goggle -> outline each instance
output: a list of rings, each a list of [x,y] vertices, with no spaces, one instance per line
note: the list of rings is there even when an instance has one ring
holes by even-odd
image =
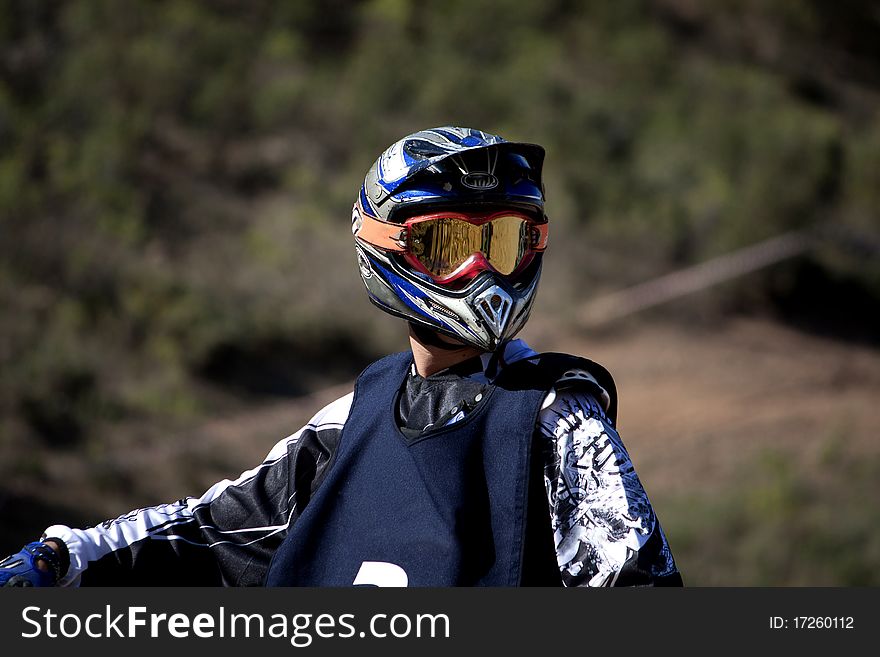
[[[400,224],[385,222],[361,213],[363,220],[356,232],[357,237],[386,250],[401,252],[411,265],[437,282],[447,283],[490,268],[505,276],[516,274],[526,267],[536,252],[545,250],[548,239],[548,224],[516,211],[505,210],[491,213],[441,212],[413,217]]]

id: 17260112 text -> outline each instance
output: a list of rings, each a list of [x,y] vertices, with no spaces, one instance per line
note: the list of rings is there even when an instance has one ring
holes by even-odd
[[[850,616],[793,616],[788,618],[780,616],[771,616],[769,620],[769,629],[854,629],[854,617]]]

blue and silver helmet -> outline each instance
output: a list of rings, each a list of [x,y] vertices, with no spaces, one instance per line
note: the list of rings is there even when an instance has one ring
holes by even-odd
[[[387,148],[368,171],[353,209],[352,224],[361,275],[371,301],[385,311],[490,352],[520,331],[527,321],[534,300],[541,269],[541,253],[534,254],[525,269],[509,277],[492,270],[482,271],[463,286],[440,284],[412,266],[397,250],[383,249],[361,231],[366,219],[379,220],[386,231],[414,216],[441,210],[479,211],[483,208],[516,210],[546,224],[542,175],[544,148],[536,144],[512,142],[476,129],[449,126],[424,130],[408,135]]]

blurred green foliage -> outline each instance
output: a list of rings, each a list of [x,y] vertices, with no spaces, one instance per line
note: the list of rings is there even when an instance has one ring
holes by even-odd
[[[369,308],[357,277],[348,229],[350,207],[363,174],[384,147],[409,131],[444,124],[467,125],[547,146],[548,209],[556,236],[543,295],[570,303],[794,229],[829,224],[862,236],[877,230],[880,198],[880,44],[877,15],[868,2],[726,0],[704,4],[672,0],[624,0],[590,3],[555,0],[426,1],[382,0],[308,2],[157,0],[0,0],[0,430],[0,444],[11,446],[35,438],[60,447],[78,443],[105,421],[200,417],[232,402],[217,387],[242,395],[293,394],[354,374],[376,354],[404,346],[401,327]],[[809,264],[823,281],[844,277],[875,303],[880,293],[877,252],[857,260],[830,248],[818,251]],[[745,300],[769,299],[772,304],[800,295],[795,276],[750,279]],[[756,502],[784,506],[784,489]]]
[[[686,576],[686,584],[704,586],[879,586],[880,580],[876,567],[880,559],[880,535],[876,530],[880,515],[873,501],[880,472],[880,459],[875,455],[866,458],[834,453],[835,438],[829,438],[829,449],[822,461],[803,468],[796,454],[770,449],[743,468],[737,486],[718,490],[711,495],[653,500],[664,511],[661,518],[679,567]]]

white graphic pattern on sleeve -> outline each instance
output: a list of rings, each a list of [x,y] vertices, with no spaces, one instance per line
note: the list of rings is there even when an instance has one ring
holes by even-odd
[[[550,439],[549,447],[554,453],[548,456],[545,477],[558,560],[564,582],[570,586],[612,586],[625,563],[645,545],[655,528],[656,516],[624,446],[592,396],[577,391],[565,390],[551,396],[552,402],[541,411],[539,420],[542,433]],[[673,570],[674,564],[663,538],[661,564],[655,574]]]

